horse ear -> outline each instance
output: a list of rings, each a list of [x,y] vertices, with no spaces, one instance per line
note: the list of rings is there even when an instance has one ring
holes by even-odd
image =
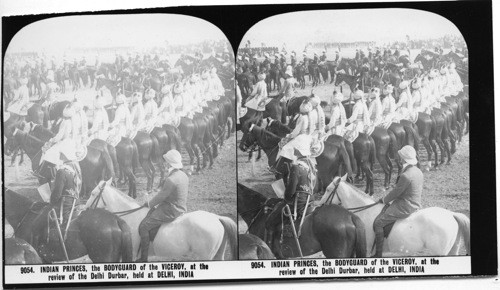
[[[340,180],[344,182],[346,182],[347,178],[347,173],[343,176],[342,176]]]
[[[110,186],[112,182],[112,178],[108,179],[110,180],[102,181],[104,183],[101,185],[106,186]]]

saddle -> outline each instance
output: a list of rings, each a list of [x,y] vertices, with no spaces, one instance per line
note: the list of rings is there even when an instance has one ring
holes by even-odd
[[[323,137],[319,138],[313,138],[313,142],[312,142],[310,150],[311,150],[311,157],[314,158],[318,157],[319,156],[323,153],[324,149],[324,143],[326,139],[327,139],[329,135],[324,135]]]
[[[349,126],[345,128],[346,130],[346,131],[343,137],[348,141],[351,143],[355,141],[359,135],[359,132],[354,128],[354,124],[350,124]]]

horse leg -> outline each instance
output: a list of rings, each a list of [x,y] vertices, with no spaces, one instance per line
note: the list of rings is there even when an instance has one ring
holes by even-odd
[[[384,152],[377,152],[377,160],[378,160],[381,167],[384,172],[384,187],[386,190],[389,189],[389,181],[390,175],[389,166],[387,162],[386,157]]]
[[[192,149],[195,156],[196,156],[197,166],[196,172],[197,174],[200,170],[200,158],[198,149],[196,144],[194,142],[192,145]]]
[[[454,144],[454,142],[452,142],[452,140],[450,140],[451,146],[452,149],[450,151],[450,147],[447,140],[443,140],[443,143],[447,157],[447,164],[448,166],[451,162],[451,156]],[[442,153],[441,164],[445,163],[444,162],[445,156]],[[449,138],[451,139],[451,137]]]
[[[427,152],[428,157],[427,160],[427,170],[429,170],[432,165],[432,151],[430,143],[428,138],[423,138],[423,144]]]
[[[137,198],[136,191],[136,179],[132,171],[132,170],[131,166],[127,166],[125,167],[124,168],[124,173],[127,177],[129,182],[129,191],[128,195],[133,198],[135,199]]]
[[[152,180],[151,171],[148,162],[148,158],[141,158],[140,161],[141,167],[142,167],[147,178],[147,184],[146,189],[148,192],[152,190]]]

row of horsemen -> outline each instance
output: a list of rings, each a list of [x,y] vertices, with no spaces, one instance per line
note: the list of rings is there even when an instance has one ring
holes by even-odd
[[[284,195],[286,203],[294,210],[293,217],[299,218],[306,213],[309,197],[317,172],[314,157],[320,155],[320,143],[330,135],[339,135],[352,144],[360,133],[371,134],[377,126],[386,129],[393,123],[410,124],[415,127],[419,113],[431,114],[434,108],[441,109],[441,103],[446,101],[446,97],[456,96],[463,92],[464,85],[455,69],[455,63],[439,69],[433,69],[424,74],[409,81],[403,81],[398,85],[399,95],[397,101],[393,95],[395,88],[388,83],[381,89],[373,87],[367,95],[359,89],[353,93],[354,104],[351,115],[348,119],[343,103],[344,95],[335,91],[328,102],[331,107],[331,116],[328,125],[319,97],[313,94],[300,104],[300,113],[295,116],[295,128],[281,141],[277,159],[271,170],[276,172],[279,163],[288,159],[291,163],[288,174],[298,176],[294,178],[289,176]],[[383,228],[397,219],[403,218],[420,208],[420,202],[423,180],[422,173],[414,167],[417,163],[416,150],[411,146],[404,146],[399,152],[399,156],[403,162],[403,174],[408,175],[407,179],[400,178],[400,182],[408,183],[408,179],[420,184],[419,188],[401,190],[403,186],[398,186],[379,202],[388,204],[392,201],[393,208],[380,215],[374,225],[376,236],[376,256],[381,257],[383,238]],[[263,111],[268,100],[267,93],[263,84],[258,83],[246,104],[250,108]],[[282,209],[275,207],[267,222],[267,228],[271,233]],[[284,88],[288,79],[293,85],[293,77],[289,65]],[[290,97],[285,94],[287,101],[294,98],[293,91]],[[258,79],[263,82],[263,75]],[[300,233],[300,226],[296,231]]]
[[[81,171],[78,162],[85,158],[87,145],[95,139],[103,140],[113,147],[117,146],[122,140],[134,144],[134,138],[138,132],[151,133],[155,127],[166,125],[178,126],[182,117],[192,119],[195,113],[201,113],[209,102],[218,100],[225,94],[225,90],[215,68],[205,70],[201,75],[195,74],[183,80],[179,80],[172,85],[165,85],[160,92],[156,92],[152,89],[147,90],[144,95],[140,92],[135,92],[130,99],[121,93],[113,100],[116,104],[114,119],[110,120],[107,109],[106,98],[98,94],[93,101],[93,113],[92,124],[89,129],[89,118],[81,100],[77,97],[66,105],[62,111],[62,117],[52,127],[58,126],[57,133],[42,148],[43,153],[39,168],[34,174],[39,175],[47,168],[55,164],[57,168],[66,168],[74,178],[76,186],[75,194],[80,192],[82,180]],[[26,117],[29,104],[27,92],[21,90],[18,99],[6,110],[11,113]],[[47,101],[49,107],[57,101],[55,93]],[[159,103],[155,100],[156,96],[160,96]]]
[[[59,148],[70,145],[83,148],[94,139],[101,139],[116,147],[123,137],[133,140],[138,131],[142,131],[150,134],[155,127],[161,127],[166,124],[178,127],[181,117],[193,118],[194,113],[201,113],[208,102],[218,100],[224,95],[225,91],[214,67],[210,73],[206,70],[201,76],[193,75],[184,83],[179,81],[172,86],[166,85],[159,94],[161,98],[159,105],[155,100],[156,92],[152,89],[147,90],[144,96],[139,92],[134,92],[129,102],[125,95],[120,94],[115,98],[116,108],[114,119],[110,122],[106,108],[104,96],[97,96],[94,101],[92,128],[88,128],[88,119],[80,100],[76,99],[63,110],[63,118],[59,126],[58,134],[49,141],[43,160],[57,164]]]
[[[441,70],[433,69],[427,73],[410,81],[402,81],[399,85],[399,98],[397,102],[393,95],[394,87],[390,84],[385,85],[381,91],[378,87],[373,87],[368,95],[359,89],[353,93],[354,104],[351,115],[348,119],[343,105],[344,97],[342,93],[334,91],[329,103],[331,107],[330,123],[326,124],[324,111],[320,105],[321,101],[318,96],[312,96],[310,100],[300,105],[300,114],[296,116],[296,125],[294,129],[287,137],[288,143],[283,146],[280,156],[293,160],[293,152],[296,145],[301,143],[314,144],[331,134],[342,136],[350,142],[354,141],[360,132],[370,134],[376,126],[388,128],[392,122],[398,123],[402,120],[407,120],[415,124],[418,118],[418,113],[430,114],[433,108],[440,108],[442,102],[446,102],[445,97],[458,95],[463,89],[463,84],[454,66],[453,62],[447,67],[442,67]],[[259,80],[245,105],[247,107],[261,111],[265,111],[265,105],[270,101],[264,83],[264,77],[261,73]],[[291,67],[288,65],[285,83],[281,92],[285,95],[281,102],[288,102],[294,96],[294,82]]]

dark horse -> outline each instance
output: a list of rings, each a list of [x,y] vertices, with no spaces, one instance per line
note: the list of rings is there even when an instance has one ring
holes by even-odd
[[[91,146],[87,146],[87,154],[84,160],[80,161],[80,165],[82,172],[82,190],[79,196],[85,196],[92,191],[100,180],[107,179],[114,176],[113,165],[110,156],[105,152]],[[37,172],[42,154],[42,147],[48,140],[54,136],[52,132],[37,124],[29,134],[18,129],[14,131],[13,137],[8,139],[5,153],[9,154],[11,148],[15,148],[19,146],[24,150],[30,159],[32,164],[32,170]],[[43,177],[39,177],[40,184],[46,183],[52,179],[52,175],[49,169],[44,172],[40,172]]]
[[[359,258],[366,257],[366,250],[365,227],[361,220],[356,216],[340,206],[327,205],[316,208],[311,214],[306,216],[302,228],[302,232],[299,238],[299,242],[303,255],[307,256],[322,251],[326,258],[342,258],[355,257]],[[243,219],[247,223],[249,233],[257,236],[261,239],[265,240],[266,232],[266,222],[271,210],[280,202],[280,199],[274,198],[268,199],[259,193],[238,183],[237,196],[238,211]],[[300,257],[294,238],[286,235],[282,235],[281,227],[277,226],[275,230],[274,238],[270,247],[277,258],[281,259],[286,258]]]
[[[276,259],[276,258],[266,243],[258,237],[254,235],[250,234],[239,234],[238,237],[239,256],[239,260],[257,260]]]
[[[88,254],[91,260],[96,263],[111,262],[132,262],[132,242],[130,228],[122,219],[107,211],[100,209],[89,209],[84,211],[75,219],[71,221],[65,242],[68,258],[72,260],[82,257]],[[35,248],[45,264],[65,260],[64,255],[54,222],[50,220],[49,214],[54,206],[43,202],[33,202],[27,198],[9,189],[5,189],[5,217],[15,230],[15,236],[25,240]]]
[[[346,166],[350,176],[352,173],[349,158],[345,148],[340,146],[336,140],[336,136],[329,136],[327,140],[324,143],[324,149],[322,154],[316,158],[318,173],[317,191],[324,191],[338,173],[342,161]],[[269,166],[273,166],[275,164],[279,148],[279,143],[282,138],[264,129],[253,125],[251,130],[245,130],[239,147],[243,152],[255,144],[256,144],[262,148],[268,157],[268,162]],[[286,184],[287,170],[287,162],[280,162],[277,167],[277,171],[279,172],[276,177],[278,178],[282,175]]]

